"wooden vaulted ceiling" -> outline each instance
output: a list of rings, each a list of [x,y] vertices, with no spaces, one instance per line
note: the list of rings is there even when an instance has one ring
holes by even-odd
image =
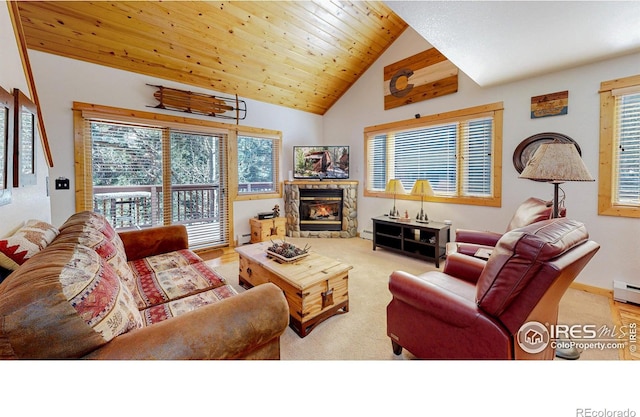
[[[317,114],[324,114],[408,26],[381,1],[356,1],[319,0],[315,1],[92,1],[19,1],[20,17],[29,49],[36,50],[156,77],[223,93],[289,107]]]

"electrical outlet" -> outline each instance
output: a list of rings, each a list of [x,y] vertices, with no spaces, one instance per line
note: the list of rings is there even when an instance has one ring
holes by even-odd
[[[62,178],[62,177],[55,180],[55,189],[58,190],[69,190],[70,186],[70,182],[68,178]]]

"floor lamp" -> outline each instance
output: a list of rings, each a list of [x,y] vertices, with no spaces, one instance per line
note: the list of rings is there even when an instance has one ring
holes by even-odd
[[[427,214],[423,210],[424,197],[434,195],[433,190],[428,180],[424,179],[419,179],[415,181],[415,182],[413,187],[411,191],[411,195],[420,196],[421,198],[421,208],[420,212],[416,215],[416,221],[422,223],[428,223],[428,218]]]
[[[402,183],[400,179],[390,179],[386,185],[385,192],[388,193],[393,193],[394,197],[394,204],[392,209],[389,214],[389,217],[394,218],[399,218],[399,213],[396,207],[396,194],[404,194],[405,190]]]
[[[559,217],[559,184],[569,181],[595,181],[587,169],[574,144],[555,141],[541,144],[535,152],[520,175],[520,178],[524,178],[533,180],[550,182],[554,185],[553,218]],[[556,348],[555,356],[565,359],[578,359],[581,353],[574,347],[568,348]]]
[[[553,218],[559,217],[559,184],[569,181],[595,181],[587,169],[574,144],[557,142],[542,143],[535,152],[520,175],[520,178],[549,182],[554,185]]]

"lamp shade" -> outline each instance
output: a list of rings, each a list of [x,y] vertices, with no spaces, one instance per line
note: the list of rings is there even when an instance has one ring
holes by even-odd
[[[391,179],[387,182],[385,190],[386,193],[399,194],[404,194],[405,190],[402,183],[400,179]]]
[[[528,179],[551,182],[580,181],[595,181],[587,169],[574,144],[569,143],[552,142],[541,144],[531,158],[519,177]]]
[[[429,181],[425,179],[419,179],[415,181],[415,182],[411,191],[411,195],[422,196],[420,197],[435,195]]]

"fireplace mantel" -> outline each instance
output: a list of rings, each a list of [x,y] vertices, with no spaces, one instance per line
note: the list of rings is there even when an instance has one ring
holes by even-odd
[[[358,181],[344,180],[292,180],[284,181],[285,203],[285,208],[284,213],[287,219],[287,236],[294,237],[348,238],[357,236],[357,193]],[[300,231],[300,215],[299,211],[300,203],[300,189],[343,189],[342,226],[340,231]]]

